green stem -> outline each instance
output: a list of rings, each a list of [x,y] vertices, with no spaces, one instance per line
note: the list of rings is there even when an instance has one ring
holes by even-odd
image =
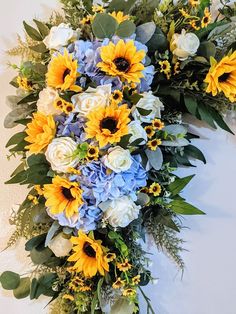
[[[141,293],[147,304],[147,314],[149,313],[149,309],[150,310],[152,314],[156,314],[155,313],[150,302],[150,300],[146,295],[140,286],[138,287]]]

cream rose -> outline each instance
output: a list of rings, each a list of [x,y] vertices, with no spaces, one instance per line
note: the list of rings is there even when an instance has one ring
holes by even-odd
[[[61,24],[57,26],[53,26],[50,30],[50,31],[49,35],[45,37],[44,41],[43,41],[47,48],[51,50],[54,49],[54,50],[58,50],[62,48],[63,47],[67,46],[70,41],[74,38],[76,38],[76,32],[67,24],[61,23]]]
[[[62,257],[67,256],[72,249],[72,244],[70,240],[66,238],[62,232],[61,232],[49,242],[48,246],[55,255],[55,256],[60,257]]]
[[[138,218],[139,212],[141,208],[141,206],[137,206],[130,197],[126,196],[124,196],[119,198],[101,203],[99,206],[104,213],[104,218],[108,221],[111,226],[115,228],[117,227],[121,227],[123,228],[127,226],[134,220]]]
[[[111,148],[108,150],[108,154],[103,157],[103,162],[105,166],[117,173],[128,170],[131,166],[132,165],[132,161],[131,156],[129,150],[126,150],[119,146],[115,146],[117,147]]]
[[[173,54],[177,56],[179,60],[183,61],[187,59],[190,56],[194,56],[196,53],[199,47],[200,43],[199,39],[195,34],[190,32],[188,33],[183,29],[181,33],[182,34],[174,34],[171,40],[171,50]]]
[[[109,101],[111,94],[111,84],[106,84],[108,85],[98,86],[97,88],[93,88],[89,87],[85,92],[75,95],[72,98],[72,102],[75,106],[75,111],[80,113],[82,116],[86,116],[90,111],[100,106],[105,106],[109,105]]]
[[[50,87],[46,87],[48,88],[44,88],[39,94],[39,98],[37,102],[37,107],[38,111],[46,115],[56,115],[61,113],[61,111],[55,108],[53,104],[56,99],[57,97],[58,99],[58,92],[54,89]]]
[[[68,168],[70,167],[74,167],[78,164],[78,160],[73,155],[77,147],[77,145],[75,141],[71,138],[67,137],[59,137],[61,138],[56,138],[49,144],[45,154],[47,159],[50,163],[52,168],[52,170],[60,172],[67,172]]]
[[[139,139],[143,139],[143,141],[138,144],[143,144],[147,142],[147,134],[146,132],[139,121],[135,120],[137,121],[133,121],[128,125],[129,133],[131,136],[129,142],[131,143]]]
[[[161,116],[161,110],[165,109],[163,104],[158,97],[154,96],[151,91],[142,94],[142,96],[143,96],[133,108],[132,110],[132,114],[135,120],[138,120],[145,123],[149,123],[154,119],[157,117],[160,118]],[[150,111],[150,113],[146,115],[142,115],[138,110],[138,108]]]

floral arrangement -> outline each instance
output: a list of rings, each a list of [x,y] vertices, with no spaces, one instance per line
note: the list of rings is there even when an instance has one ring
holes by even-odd
[[[207,162],[201,151],[190,142],[199,136],[189,133],[189,128],[182,118],[186,112],[214,128],[218,126],[232,133],[223,118],[225,112],[236,100],[235,4],[222,2],[217,17],[212,17],[209,0],[172,1],[144,0],[104,0],[98,5],[89,0],[61,0],[64,14],[54,13],[46,23],[35,19],[33,27],[24,21],[25,40],[19,37],[19,46],[9,51],[10,56],[19,55],[23,58],[19,66],[12,64],[18,75],[10,82],[16,89],[16,95],[7,97],[11,110],[5,120],[6,128],[22,125],[22,131],[13,135],[7,144],[11,156],[19,156],[21,162],[6,184],[28,185],[29,192],[22,204],[12,214],[10,221],[17,229],[9,240],[8,246],[14,245],[18,238],[22,237],[26,239],[25,249],[34,265],[30,276],[25,277],[9,270],[1,274],[0,281],[4,289],[11,290],[16,298],[38,299],[42,295],[50,297],[50,313],[127,313],[145,313],[139,306],[138,293],[142,294],[147,302],[147,313],[157,313],[141,287],[155,280],[149,269],[150,256],[143,250],[142,241],[151,237],[159,249],[169,255],[181,270],[185,267],[181,255],[183,241],[178,235],[182,227],[181,215],[193,215],[204,214],[201,210],[188,203],[180,194],[194,176],[179,178],[175,171],[179,167],[193,167],[192,158]]]

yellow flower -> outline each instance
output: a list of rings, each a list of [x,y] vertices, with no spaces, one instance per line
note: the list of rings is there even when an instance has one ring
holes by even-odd
[[[65,178],[59,177],[61,176],[57,176],[52,180],[52,184],[48,184],[44,185],[44,196],[46,199],[46,205],[49,209],[52,214],[59,214],[65,212],[66,217],[71,218],[74,214],[78,214],[79,207],[83,204],[82,195],[82,191],[79,186],[78,182],[71,182]]]
[[[106,258],[108,262],[111,262],[116,259],[116,254],[114,253],[107,253]]]
[[[24,90],[29,92],[29,91],[33,90],[31,82],[30,83],[26,77],[24,77],[18,76],[17,79],[17,84],[20,86],[18,87]]]
[[[193,7],[195,7],[199,5],[200,4],[199,0],[189,0],[190,5]]]
[[[180,73],[180,69],[179,71],[180,66],[180,62],[176,62],[174,66],[174,75],[176,75]]]
[[[83,292],[87,292],[92,290],[90,286],[83,286],[79,288],[79,291]]]
[[[109,75],[114,76],[119,76],[120,79],[128,81],[128,83],[134,82],[139,83],[141,78],[144,76],[142,72],[144,69],[144,65],[141,63],[145,56],[145,51],[143,50],[138,51],[135,45],[133,40],[129,40],[126,44],[123,40],[119,40],[117,44],[111,42],[106,46],[101,47],[101,56],[102,62],[99,62],[97,65],[101,70]]]
[[[128,134],[128,124],[130,121],[129,117],[130,111],[127,107],[127,105],[123,105],[119,106],[114,104],[106,107],[100,107],[95,110],[91,111],[87,116],[88,120],[87,125],[85,131],[87,134],[87,138],[95,138],[99,142],[99,146],[103,147],[109,143],[113,144],[119,142],[122,136]]]
[[[141,276],[139,275],[136,276],[132,278],[132,282],[134,285],[138,285],[141,279],[140,280]]]
[[[32,195],[28,195],[28,200],[32,201],[34,205],[38,205],[39,203],[37,197]]]
[[[211,20],[211,14],[208,8],[206,7],[204,11],[204,16],[201,21],[201,27],[204,28],[206,27],[210,24]]]
[[[149,188],[148,187],[144,187],[140,189],[140,192],[143,193],[148,194],[149,192]]]
[[[135,295],[136,295],[136,290],[135,290],[131,288],[128,288],[123,291],[123,296],[129,297],[130,296],[131,297]]]
[[[125,259],[125,261],[121,263],[117,263],[117,267],[120,271],[125,272],[132,268],[132,266],[129,262],[128,259]]]
[[[183,15],[182,16],[186,18],[190,18],[191,16],[185,9],[181,8],[180,10],[179,8],[179,12]]]
[[[78,232],[78,237],[72,237],[71,240],[74,246],[73,249],[75,253],[67,259],[69,262],[76,262],[74,266],[77,272],[83,272],[85,277],[91,277],[95,276],[99,272],[103,276],[105,275],[105,271],[108,272],[109,270],[109,266],[104,253],[105,248],[102,245],[102,241],[93,239],[89,237],[81,231]]]
[[[190,20],[189,22],[190,26],[196,30],[200,30],[200,26],[197,25],[197,22],[199,21],[195,20]]]
[[[154,182],[150,187],[149,190],[149,192],[155,196],[159,196],[162,190],[160,184]]]
[[[99,5],[93,5],[92,7],[92,11],[95,13],[101,13],[105,12],[105,8],[104,10],[103,6]]]
[[[31,122],[27,124],[26,133],[28,135],[25,139],[25,141],[29,142],[31,144],[26,146],[26,149],[29,149],[30,152],[33,153],[37,154],[47,147],[54,137],[56,132],[56,125],[52,115],[47,116],[41,113],[38,112],[33,114],[33,118]]]
[[[161,67],[160,72],[162,72],[166,74],[168,74],[171,70],[171,66],[168,60],[163,60],[165,61],[160,61],[159,64]]]
[[[129,15],[123,15],[125,14],[121,11],[117,12],[114,11],[111,13],[108,14],[110,15],[114,18],[115,18],[118,23],[119,24],[123,22],[124,21],[128,20],[130,17]]]
[[[74,297],[72,295],[68,294],[64,294],[63,296],[63,300],[64,299],[71,301],[74,301]]]
[[[164,124],[160,119],[155,119],[152,121],[152,125],[154,129],[161,130],[163,129],[165,125]]]
[[[61,89],[62,91],[69,90],[77,92],[79,92],[82,90],[80,86],[75,85],[78,74],[77,69],[78,67],[77,60],[73,60],[72,55],[68,55],[70,54],[65,50],[63,55],[59,54],[53,57],[50,63],[49,62],[48,73],[46,74],[47,80],[47,85],[54,88]]]
[[[96,160],[98,159],[99,155],[99,148],[95,146],[91,146],[93,145],[89,146],[87,153],[87,158],[89,161]]]
[[[72,103],[66,102],[64,104],[63,111],[64,113],[69,114],[72,112],[73,112],[74,108],[74,105]]]
[[[144,128],[148,137],[148,138],[152,138],[155,133],[153,126],[149,125],[150,126],[147,126]]]
[[[90,15],[88,15],[82,19],[79,23],[83,25],[89,24],[87,25],[91,24],[94,18],[94,16]]]
[[[113,289],[121,289],[124,285],[125,287],[125,282],[123,279],[122,281],[120,277],[118,278],[117,279],[113,284],[113,286],[112,284]]]
[[[116,90],[112,93],[111,98],[112,103],[118,104],[122,102],[123,98],[123,94],[120,90]]]
[[[81,174],[81,171],[72,167],[69,167],[67,170],[68,173],[79,175]]]
[[[156,150],[159,145],[161,145],[162,141],[159,139],[153,139],[155,140],[148,141],[147,145],[149,149],[153,150],[154,151]]]
[[[213,58],[211,58],[211,67],[204,81],[208,84],[206,91],[208,93],[212,93],[213,96],[215,96],[222,91],[227,99],[228,98],[232,103],[234,101],[236,93],[236,50],[230,55],[225,56],[221,61],[217,63],[217,61]]]

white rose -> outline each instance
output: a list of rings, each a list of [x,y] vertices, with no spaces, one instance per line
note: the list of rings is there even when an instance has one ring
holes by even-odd
[[[70,40],[74,37],[76,38],[76,32],[67,24],[61,23],[61,24],[57,26],[53,26],[50,30],[50,32],[48,36],[47,35],[43,41],[47,48],[51,50],[51,49],[58,50],[65,46],[67,46]]]
[[[115,146],[117,147],[110,148],[108,151],[108,154],[103,157],[103,162],[105,166],[117,173],[128,170],[131,166],[132,165],[132,161],[131,156],[129,150],[126,150],[119,146]]]
[[[37,107],[38,111],[46,115],[50,115],[59,114],[61,113],[61,111],[55,108],[53,104],[54,102],[58,97],[58,92],[54,89],[50,87],[46,87],[48,88],[44,88],[39,94],[39,98],[37,102]]]
[[[139,139],[143,139],[143,141],[138,144],[145,144],[143,143],[147,142],[147,134],[146,132],[139,121],[135,120],[137,121],[133,121],[128,125],[129,133],[131,136],[129,142],[131,143]]]
[[[104,213],[104,218],[107,219],[110,225],[115,228],[117,227],[121,227],[123,228],[127,226],[134,220],[138,218],[141,207],[136,205],[131,198],[127,196],[124,196],[119,198],[101,203],[99,206]]]
[[[64,237],[64,234],[61,232],[49,242],[48,246],[55,255],[55,256],[60,257],[62,257],[67,256],[72,249],[72,244],[70,240]]]
[[[68,168],[70,167],[74,167],[78,164],[78,160],[73,155],[73,154],[77,148],[77,144],[76,143],[72,138],[66,137],[59,137],[61,138],[56,138],[49,144],[45,154],[47,159],[50,163],[52,168],[52,170],[60,172],[67,172]]]
[[[85,116],[92,110],[100,106],[105,106],[109,105],[109,102],[111,94],[111,84],[106,84],[108,85],[98,86],[97,88],[93,88],[89,87],[85,92],[75,95],[72,98],[72,102],[75,106],[75,112],[79,112],[81,115]]]
[[[146,123],[150,123],[153,119],[157,118],[155,117],[161,118],[161,110],[165,109],[163,104],[158,97],[154,96],[151,91],[142,94],[143,97],[139,100],[135,107],[132,110],[132,114],[135,120],[141,120],[139,121]],[[145,109],[146,110],[151,112],[147,115],[141,115],[137,108]]]
[[[188,33],[183,29],[181,34],[174,34],[171,40],[171,49],[172,53],[178,57],[178,59],[182,61],[187,59],[190,56],[194,56],[199,48],[200,42],[199,38],[193,33]]]

